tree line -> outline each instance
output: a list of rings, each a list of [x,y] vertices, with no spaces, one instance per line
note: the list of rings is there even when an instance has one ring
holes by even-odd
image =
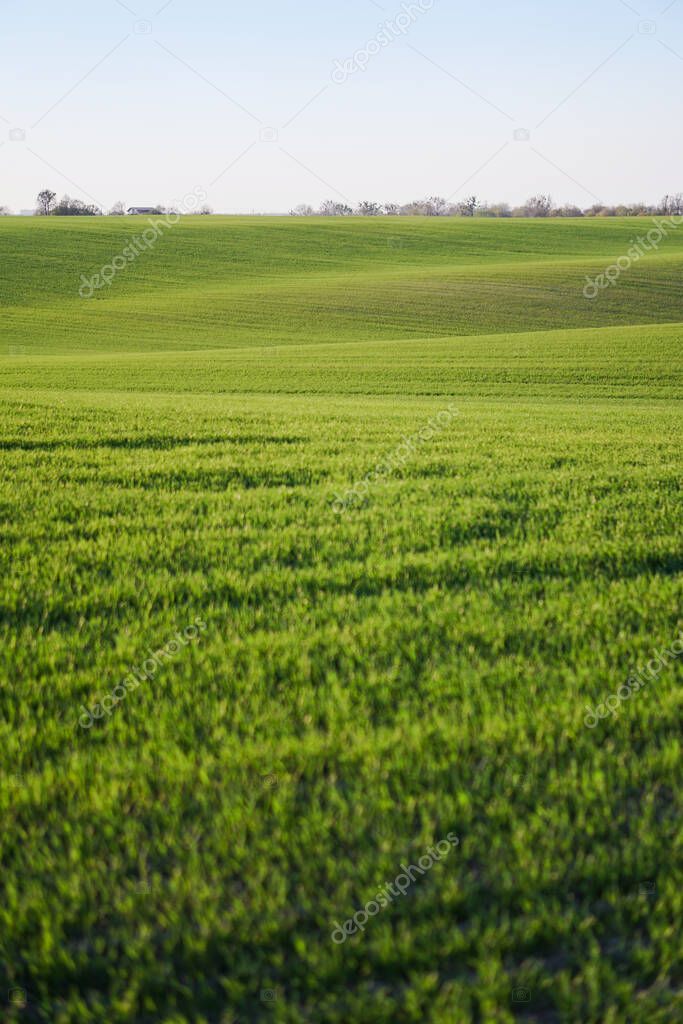
[[[513,207],[506,203],[486,203],[474,195],[454,204],[441,197],[433,196],[403,205],[370,201],[362,201],[354,208],[346,203],[330,200],[324,201],[318,209],[304,203],[290,210],[290,215],[298,217],[317,216],[335,217],[346,216],[404,216],[518,218],[560,217],[607,217],[683,215],[683,193],[666,194],[658,204],[637,203],[612,206],[598,203],[583,209],[574,205],[555,206],[550,195],[535,195],[520,206]],[[103,216],[101,207],[65,195],[58,202],[56,193],[49,189],[44,189],[37,196],[36,216]],[[179,213],[175,208],[158,204],[150,212],[157,215]],[[108,212],[108,216],[124,216],[127,210],[119,200]],[[205,204],[196,212],[205,215],[214,212]],[[8,207],[0,205],[0,217],[12,214]]]
[[[635,203],[611,206],[598,203],[583,209],[574,205],[555,206],[550,195],[537,195],[530,198],[522,206],[512,207],[506,203],[489,203],[481,201],[474,195],[454,204],[441,197],[433,196],[403,205],[363,201],[354,208],[345,203],[327,199],[317,210],[307,204],[301,204],[290,211],[290,216],[427,216],[504,218],[509,217],[533,218],[546,217],[588,217],[678,215],[683,214],[683,192],[664,196],[658,204]]]
[[[36,201],[35,214],[39,216],[104,216],[103,211],[98,205],[85,203],[78,199],[65,195],[58,202],[56,193],[49,189],[43,189],[38,194]],[[150,214],[157,215],[174,214],[180,212],[174,208],[159,204],[150,210]],[[108,216],[126,216],[126,209],[122,201],[117,201],[108,212]],[[205,215],[213,212],[209,206],[204,206],[195,212]],[[5,206],[0,206],[0,216],[6,216],[11,215],[11,210]]]

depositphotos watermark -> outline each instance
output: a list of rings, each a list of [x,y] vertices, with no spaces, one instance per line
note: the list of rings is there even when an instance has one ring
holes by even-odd
[[[173,658],[184,647],[199,637],[200,633],[208,628],[206,623],[198,617],[191,625],[186,627],[182,632],[178,631],[172,639],[163,647],[155,651],[148,649],[150,657],[145,660],[141,668],[134,668],[128,676],[91,709],[81,704],[82,713],[78,721],[80,728],[90,729],[96,719],[101,719],[105,714],[111,716],[114,708],[131,692],[137,689],[143,681],[150,681],[162,663],[162,658]]]
[[[586,284],[583,290],[583,294],[586,299],[592,300],[596,298],[600,291],[616,284],[621,274],[631,269],[632,265],[640,260],[646,253],[657,250],[663,238],[668,237],[669,230],[676,230],[683,222],[683,215],[674,215],[666,218],[653,218],[654,227],[645,236],[641,235],[631,241],[631,248],[626,255],[622,256],[602,273],[593,279],[586,275]]]
[[[110,287],[117,274],[131,264],[143,253],[152,249],[164,231],[176,226],[180,220],[182,214],[191,214],[207,196],[203,188],[199,187],[187,195],[177,204],[178,209],[155,218],[148,218],[149,227],[140,234],[133,236],[129,243],[109,263],[104,265],[99,272],[89,278],[82,274],[79,296],[84,299],[92,298],[95,292],[106,286]]]
[[[460,843],[458,836],[451,831],[446,838],[428,850],[426,854],[419,859],[418,865],[401,866],[401,871],[393,883],[382,886],[374,899],[368,902],[363,909],[358,911],[342,925],[335,921],[331,936],[334,944],[342,944],[349,937],[360,931],[364,931],[369,918],[377,915],[381,909],[386,908],[394,897],[405,895],[415,878],[415,874],[423,875]]]
[[[337,494],[331,504],[335,512],[340,515],[353,504],[354,500],[360,500],[368,494],[370,486],[377,478],[386,477],[405,464],[414,451],[422,444],[432,439],[444,430],[458,414],[453,404],[430,419],[426,426],[410,437],[404,436],[401,443],[394,451],[387,455],[359,482],[345,491],[343,495]]]
[[[683,652],[683,631],[672,644],[670,648],[655,652],[654,656],[648,662],[645,669],[640,669],[630,675],[626,683],[618,689],[616,693],[611,695],[594,710],[587,705],[584,723],[590,729],[595,728],[600,720],[616,714],[621,702],[627,700],[650,682],[657,679],[662,670],[668,665],[667,656],[674,662]],[[643,678],[646,671],[650,678]]]
[[[419,0],[415,3],[402,2],[401,11],[392,18],[380,24],[380,30],[375,37],[366,43],[364,47],[355,51],[352,57],[348,58],[344,61],[337,59],[331,77],[334,84],[342,84],[358,71],[365,71],[371,59],[400,36],[405,34],[412,25],[417,21],[419,16],[427,12],[433,8],[435,0]]]

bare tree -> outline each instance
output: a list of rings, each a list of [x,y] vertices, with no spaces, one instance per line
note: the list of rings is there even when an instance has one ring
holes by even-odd
[[[457,204],[456,209],[457,214],[461,216],[473,217],[479,205],[479,202],[476,196],[473,195],[468,197],[464,200]]]
[[[56,193],[48,189],[44,189],[37,195],[38,211],[39,215],[47,216],[51,214],[56,198]]]
[[[199,215],[212,215],[214,212],[212,208],[207,204],[205,204],[197,211]]]
[[[11,212],[10,208],[4,205],[0,205],[0,216],[10,216]]]
[[[294,208],[290,212],[290,216],[300,217],[305,216],[314,216],[315,212],[312,206],[308,204],[300,204]]]
[[[429,210],[429,215],[436,216],[446,216],[449,212],[449,206],[447,200],[438,196],[431,196],[426,200],[426,204]]]
[[[660,204],[660,212],[665,215],[680,215],[683,211],[683,196],[680,192],[676,194],[665,195]]]
[[[390,216],[395,216],[399,214],[400,208],[398,204],[389,202],[384,204],[384,211],[385,215]]]
[[[538,195],[530,198],[526,203],[523,209],[526,211],[525,216],[532,217],[545,217],[549,216],[552,208],[552,201],[550,195]]]
[[[377,203],[373,201],[361,201],[358,206],[355,212],[357,215],[364,216],[378,216],[382,214],[382,207]]]
[[[126,212],[126,209],[122,201],[117,201],[112,207],[109,211],[109,216],[124,216]]]
[[[321,216],[346,216],[351,215],[353,211],[347,204],[341,203],[331,200],[326,200],[321,205],[319,212]]]

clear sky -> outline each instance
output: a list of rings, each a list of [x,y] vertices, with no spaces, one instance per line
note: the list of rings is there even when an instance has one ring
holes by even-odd
[[[456,199],[473,192],[485,199],[518,203],[537,191],[550,192],[556,202],[654,201],[667,191],[683,191],[683,140],[680,128],[680,98],[683,85],[683,0],[481,0],[464,4],[453,0],[241,0],[69,0],[64,4],[34,0],[4,5],[0,49],[0,202],[17,210],[34,206],[36,192],[44,186],[108,206],[120,198],[129,206],[176,202],[196,187],[205,188],[209,202],[218,212],[285,212],[296,203],[335,198],[406,201],[433,193]]]

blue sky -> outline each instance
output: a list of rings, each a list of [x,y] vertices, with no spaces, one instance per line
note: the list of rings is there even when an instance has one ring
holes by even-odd
[[[451,0],[356,0],[285,3],[267,0],[228,4],[211,0],[151,0],[79,0],[59,6],[41,0],[3,10],[0,70],[0,202],[16,210],[31,207],[40,187],[92,199],[107,207],[120,198],[128,205],[176,201],[200,186],[217,212],[285,211],[299,202],[336,198],[405,201],[432,193],[457,198],[472,192],[485,199],[518,203],[535,192],[550,192],[557,202],[656,200],[666,191],[683,190],[683,143],[679,129],[683,63],[683,0],[621,0],[595,0],[458,3]]]

